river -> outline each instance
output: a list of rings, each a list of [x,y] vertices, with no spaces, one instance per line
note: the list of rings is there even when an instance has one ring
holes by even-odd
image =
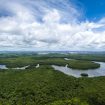
[[[75,70],[71,68],[68,68],[67,65],[66,66],[57,66],[57,65],[52,65],[53,68],[56,70],[63,72],[64,74],[70,75],[70,76],[73,76],[78,78],[78,77],[81,77],[81,74],[84,74],[85,73],[85,74],[88,74],[88,77],[98,77],[98,76],[105,76],[105,63],[104,62],[96,62],[96,63],[99,63],[100,64],[100,67],[96,69],[88,69],[88,70],[78,70],[78,69],[76,69]],[[65,60],[70,60],[66,58]],[[95,61],[94,61],[95,62]]]

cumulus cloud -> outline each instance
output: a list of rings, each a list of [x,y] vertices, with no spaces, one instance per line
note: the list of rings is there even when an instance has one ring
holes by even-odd
[[[10,0],[1,0],[0,3],[0,50],[8,49],[17,50],[38,50],[104,50],[105,46],[105,17],[100,20],[96,22],[82,21],[78,20],[83,17],[81,16],[83,15],[82,10],[80,12],[79,9],[75,5],[68,0],[57,0],[59,1],[53,0]]]

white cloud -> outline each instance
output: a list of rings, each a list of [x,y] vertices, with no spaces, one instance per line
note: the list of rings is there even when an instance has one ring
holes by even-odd
[[[19,0],[8,2],[8,0],[4,1],[8,3],[5,5],[4,3],[4,7],[6,7],[6,11],[12,14],[12,16],[1,16],[0,19],[0,50],[7,49],[18,50],[21,49],[21,50],[25,49],[40,50],[104,50],[105,46],[105,20],[104,18],[97,22],[88,22],[90,21],[83,22],[79,22],[79,19],[80,13],[76,8],[75,6],[68,2],[68,0],[66,0],[62,5],[63,1],[62,0],[58,0],[61,5],[54,6],[56,2],[55,0],[50,2],[46,0],[38,0],[34,1],[26,0],[21,1]],[[2,0],[0,4],[1,6],[3,1]]]

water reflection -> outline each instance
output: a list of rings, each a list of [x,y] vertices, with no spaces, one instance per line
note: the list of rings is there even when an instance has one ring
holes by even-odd
[[[80,78],[82,73],[88,74],[89,77],[96,77],[101,76],[105,76],[105,63],[101,62],[95,62],[100,64],[100,68],[95,69],[93,70],[94,69],[82,70],[76,70],[78,69],[74,70],[72,68],[68,68],[67,65],[65,67],[63,66],[52,65],[52,67],[56,70],[60,71],[68,75],[70,75],[78,78],[79,76]]]
[[[7,65],[0,65],[0,69],[9,69],[5,66]]]

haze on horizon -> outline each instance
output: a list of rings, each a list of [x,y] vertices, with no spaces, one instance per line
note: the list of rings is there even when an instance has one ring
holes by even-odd
[[[43,50],[52,51],[58,50],[69,51],[78,51],[105,51],[105,1],[103,0],[96,0],[98,1],[92,0],[0,0],[0,51],[10,50],[15,51],[17,50],[22,51],[45,51]]]

